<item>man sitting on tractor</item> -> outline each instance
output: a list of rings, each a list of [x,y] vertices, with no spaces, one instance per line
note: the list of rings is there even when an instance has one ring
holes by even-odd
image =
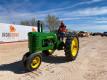
[[[65,25],[62,20],[61,23],[59,27],[58,32],[60,40],[64,41],[63,40],[65,36],[65,34],[67,31],[67,30]]]

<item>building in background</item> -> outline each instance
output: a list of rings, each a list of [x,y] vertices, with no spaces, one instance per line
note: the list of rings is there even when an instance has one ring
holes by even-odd
[[[21,41],[24,41],[28,39],[28,35],[27,37],[29,31],[30,32],[36,32],[37,31],[37,27],[32,26],[34,27],[30,26],[28,26],[18,25],[10,24],[0,23],[0,43],[7,42]]]

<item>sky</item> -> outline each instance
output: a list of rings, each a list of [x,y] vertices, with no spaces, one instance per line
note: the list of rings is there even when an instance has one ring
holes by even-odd
[[[18,24],[21,20],[28,20],[32,18],[33,17],[40,20],[44,20],[48,14],[53,15],[54,15],[59,18],[59,19],[64,21],[65,24],[69,30],[74,30],[79,31],[81,30],[93,32],[102,32],[107,31],[107,0],[0,0],[0,23],[14,23]]]

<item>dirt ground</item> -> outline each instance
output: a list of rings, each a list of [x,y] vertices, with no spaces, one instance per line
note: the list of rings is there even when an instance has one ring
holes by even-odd
[[[10,43],[6,44],[0,44],[0,80],[107,80],[107,37],[103,37],[97,36],[96,37],[92,37],[82,38],[78,39],[80,40],[80,48],[78,56],[76,60],[71,62],[66,62],[65,60],[65,56],[63,51],[55,51],[55,53],[51,56],[43,58],[42,64],[41,65],[37,71],[30,72],[26,72],[21,61],[23,55],[28,51],[27,42]]]

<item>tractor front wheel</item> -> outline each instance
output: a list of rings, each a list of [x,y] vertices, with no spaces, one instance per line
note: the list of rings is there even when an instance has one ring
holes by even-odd
[[[28,52],[24,54],[22,60],[22,61],[25,67],[26,63],[26,60],[27,58],[30,54],[30,52]]]
[[[39,53],[33,53],[31,54],[27,57],[25,66],[28,71],[32,71],[38,69],[41,63],[42,59],[41,54]]]
[[[69,61],[75,60],[78,54],[79,46],[79,40],[77,36],[72,36],[74,37],[68,38],[66,39],[65,46],[65,54],[67,58],[67,60],[71,60]]]

